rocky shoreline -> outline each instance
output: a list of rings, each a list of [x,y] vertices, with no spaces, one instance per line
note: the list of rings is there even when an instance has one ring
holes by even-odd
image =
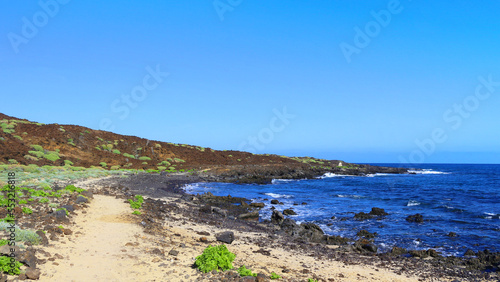
[[[373,234],[366,232],[359,234],[361,238],[357,240],[336,236],[329,236],[324,234],[320,227],[312,223],[303,223],[299,225],[278,211],[274,211],[272,217],[259,222],[259,210],[263,205],[259,203],[252,203],[247,199],[228,196],[224,197],[217,196],[207,193],[200,195],[190,195],[185,193],[181,186],[187,184],[214,180],[212,176],[178,174],[174,175],[162,175],[140,174],[124,178],[109,178],[101,183],[113,194],[117,192],[125,197],[140,194],[151,198],[147,199],[144,206],[146,212],[141,215],[142,223],[146,232],[154,234],[159,228],[157,223],[162,221],[169,211],[173,210],[183,215],[184,220],[231,230],[264,233],[270,240],[259,242],[264,249],[271,248],[276,240],[280,241],[283,247],[291,251],[298,250],[305,250],[318,259],[330,259],[344,262],[346,264],[367,264],[387,268],[402,275],[416,275],[425,280],[436,278],[460,278],[470,280],[478,279],[495,280],[499,278],[500,253],[492,253],[487,250],[475,253],[471,251],[467,252],[464,257],[443,257],[433,249],[425,250],[411,250],[395,247],[388,253],[379,253],[376,245],[370,240]],[[383,215],[385,211],[375,208],[365,216],[378,216]],[[167,205],[160,198],[175,198],[173,203]],[[179,209],[178,203],[182,203],[189,208]],[[223,175],[221,181],[228,181]]]

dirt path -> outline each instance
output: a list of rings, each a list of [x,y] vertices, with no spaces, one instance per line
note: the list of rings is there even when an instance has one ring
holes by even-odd
[[[141,227],[133,223],[130,206],[122,200],[109,196],[95,195],[85,214],[79,213],[75,218],[75,226],[70,227],[74,233],[72,241],[69,237],[61,238],[61,242],[43,249],[52,255],[59,254],[64,259],[58,259],[54,262],[50,261],[40,266],[42,273],[41,281],[162,281],[164,277],[160,270],[155,271],[144,261],[149,258],[144,253],[140,254],[130,246],[139,239],[144,239]]]

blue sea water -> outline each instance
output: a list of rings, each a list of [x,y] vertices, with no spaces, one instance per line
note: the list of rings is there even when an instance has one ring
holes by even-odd
[[[329,174],[317,179],[303,180],[275,180],[270,185],[212,183],[198,183],[187,186],[186,192],[196,194],[210,191],[213,195],[243,197],[266,203],[266,207],[259,212],[261,220],[271,218],[270,201],[276,198],[285,205],[274,205],[279,212],[292,207],[298,215],[290,217],[299,222],[315,222],[329,235],[338,235],[355,238],[358,231],[362,229],[378,233],[375,242],[382,251],[387,251],[396,246],[413,249],[421,249],[434,248],[446,255],[462,256],[467,249],[480,250],[500,251],[500,165],[452,164],[422,164],[414,167],[415,174],[394,175],[388,174],[378,174],[366,176],[342,176]],[[354,219],[354,213],[370,211],[372,207],[382,208],[390,214],[382,218],[360,221]],[[425,223],[408,223],[406,217],[418,213],[423,214]],[[446,235],[454,231],[458,236],[453,238]],[[401,166],[397,164],[377,164],[385,166]],[[308,205],[301,205],[304,201]]]

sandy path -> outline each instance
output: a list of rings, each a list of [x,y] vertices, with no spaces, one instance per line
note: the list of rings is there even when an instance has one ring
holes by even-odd
[[[152,272],[150,266],[144,262],[145,254],[136,255],[132,248],[124,246],[128,243],[136,242],[142,233],[141,227],[133,223],[130,206],[122,200],[109,196],[95,195],[91,202],[86,214],[79,214],[75,219],[75,226],[70,227],[75,234],[65,238],[61,238],[61,242],[43,249],[52,255],[59,254],[64,258],[56,261],[56,265],[50,261],[40,266],[42,273],[41,281],[161,281],[163,276],[161,271]],[[70,242],[69,237],[73,238]],[[81,234],[77,235],[79,230]]]

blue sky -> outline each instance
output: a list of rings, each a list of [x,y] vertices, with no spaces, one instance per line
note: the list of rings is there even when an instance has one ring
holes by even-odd
[[[276,2],[236,0],[196,1],[42,1],[2,1],[0,12],[0,77],[1,93],[0,113],[46,123],[74,124],[157,140],[206,146],[218,149],[240,149],[260,153],[304,155],[357,162],[381,162],[500,163],[500,110],[500,32],[499,1],[393,1],[289,1],[285,4]]]

